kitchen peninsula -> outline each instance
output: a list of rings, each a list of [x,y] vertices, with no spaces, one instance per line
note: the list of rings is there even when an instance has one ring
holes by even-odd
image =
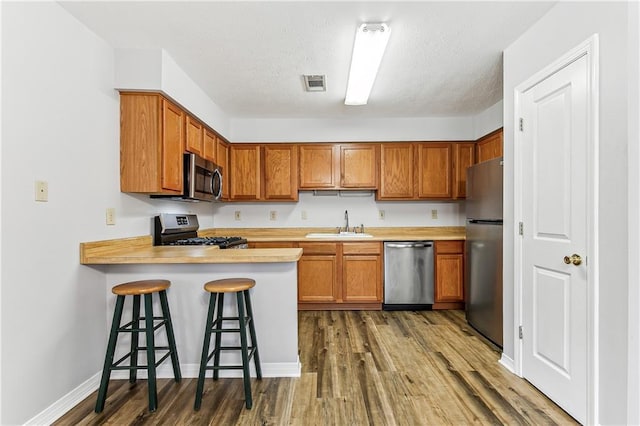
[[[110,326],[115,298],[111,293],[111,288],[119,283],[144,279],[159,278],[171,280],[173,286],[167,291],[183,377],[197,377],[208,299],[208,295],[203,289],[204,283],[211,280],[233,277],[246,277],[256,280],[252,295],[255,323],[262,364],[263,377],[296,377],[300,375],[300,366],[298,356],[297,287],[297,262],[302,254],[302,248],[277,249],[221,250],[216,247],[205,246],[159,247],[152,245],[151,236],[145,236],[114,240],[80,243],[80,263],[99,269],[105,273],[105,287],[97,291],[107,291],[107,315],[105,329]],[[158,370],[158,377],[172,377],[170,366],[161,365]],[[223,354],[222,363],[237,363],[232,354]],[[121,340],[116,354],[127,352],[126,339]],[[227,298],[225,309],[233,311],[232,298]],[[160,344],[165,344],[163,332],[156,335]],[[130,307],[126,303],[124,317],[130,316]],[[238,372],[227,372],[229,376]]]

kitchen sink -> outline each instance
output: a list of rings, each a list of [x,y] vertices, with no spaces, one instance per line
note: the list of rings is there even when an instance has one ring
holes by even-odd
[[[310,233],[306,235],[306,238],[369,238],[373,235],[365,233],[345,232],[336,233],[323,232],[317,233]]]

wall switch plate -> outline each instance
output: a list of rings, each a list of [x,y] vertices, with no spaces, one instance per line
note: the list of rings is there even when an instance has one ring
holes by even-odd
[[[436,209],[432,209],[431,212],[431,218],[434,219],[438,219],[438,210]]]
[[[301,219],[303,220],[307,220],[308,218],[307,212],[306,210],[302,210],[301,213]]]
[[[106,211],[106,224],[109,225],[114,225],[116,224],[116,220],[115,217],[116,213],[115,208],[107,208]]]
[[[240,221],[241,219],[241,211],[237,210],[236,210],[234,214],[234,217],[236,221]]]
[[[273,221],[277,220],[277,211],[271,210],[269,213],[269,218],[272,222]]]
[[[47,202],[48,200],[48,182],[44,181],[35,181],[35,199],[36,201]]]
[[[380,220],[384,220],[385,218],[385,211],[383,210],[379,210],[378,213],[378,217]]]

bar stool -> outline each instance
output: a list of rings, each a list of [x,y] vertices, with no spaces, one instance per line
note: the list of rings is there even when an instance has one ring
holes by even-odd
[[[172,363],[175,382],[181,381],[181,375],[173,330],[166,293],[171,284],[169,280],[143,280],[120,284],[113,287],[112,292],[117,295],[113,320],[95,410],[96,414],[102,412],[104,407],[111,371],[116,370],[129,370],[129,383],[135,383],[137,370],[142,369],[147,370],[148,378],[148,389],[149,411],[154,412],[157,407],[156,369],[170,355]],[[114,363],[114,354],[119,333],[131,333],[131,350],[125,355]],[[125,297],[133,294],[132,321],[120,326]],[[154,339],[154,332],[164,324],[167,335],[168,346],[155,346]],[[158,292],[161,305],[162,316],[157,317],[153,315],[152,295]],[[147,365],[138,365],[138,351],[146,351]],[[144,332],[146,337],[146,346],[139,346],[139,332]],[[140,317],[140,295],[144,295],[144,317]],[[159,350],[168,351],[156,362],[155,352]],[[129,365],[119,365],[127,359],[131,359]],[[144,321],[145,326],[140,328],[140,321]]]
[[[213,379],[217,380],[219,376],[219,370],[228,369],[243,369],[245,405],[248,410],[252,408],[252,399],[250,383],[249,361],[253,356],[257,379],[262,379],[260,362],[249,290],[255,286],[255,281],[247,278],[231,278],[207,282],[204,286],[204,290],[210,293],[210,298],[197,386],[194,410],[200,410],[206,370],[213,370]],[[236,293],[238,317],[223,317],[224,293]],[[220,357],[221,351],[230,351],[237,350],[241,351],[242,365],[220,365]],[[221,338],[223,333],[239,333],[240,339],[240,346],[221,346]],[[238,328],[222,328],[223,321],[238,321]],[[215,345],[213,351],[209,353],[211,334],[215,334]],[[251,346],[248,345],[246,331],[248,325],[251,341]],[[212,366],[207,365],[213,356],[214,361]],[[214,311],[216,311],[216,318],[214,321]]]

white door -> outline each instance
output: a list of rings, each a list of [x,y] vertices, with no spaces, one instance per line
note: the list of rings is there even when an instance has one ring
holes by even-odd
[[[589,79],[588,57],[584,55],[573,62],[552,74],[523,93],[521,100],[521,131],[522,173],[522,208],[523,230],[522,261],[522,375],[579,421],[585,424],[587,416],[587,368],[588,364],[587,331],[587,305],[588,283],[586,256],[588,248],[588,195]]]

